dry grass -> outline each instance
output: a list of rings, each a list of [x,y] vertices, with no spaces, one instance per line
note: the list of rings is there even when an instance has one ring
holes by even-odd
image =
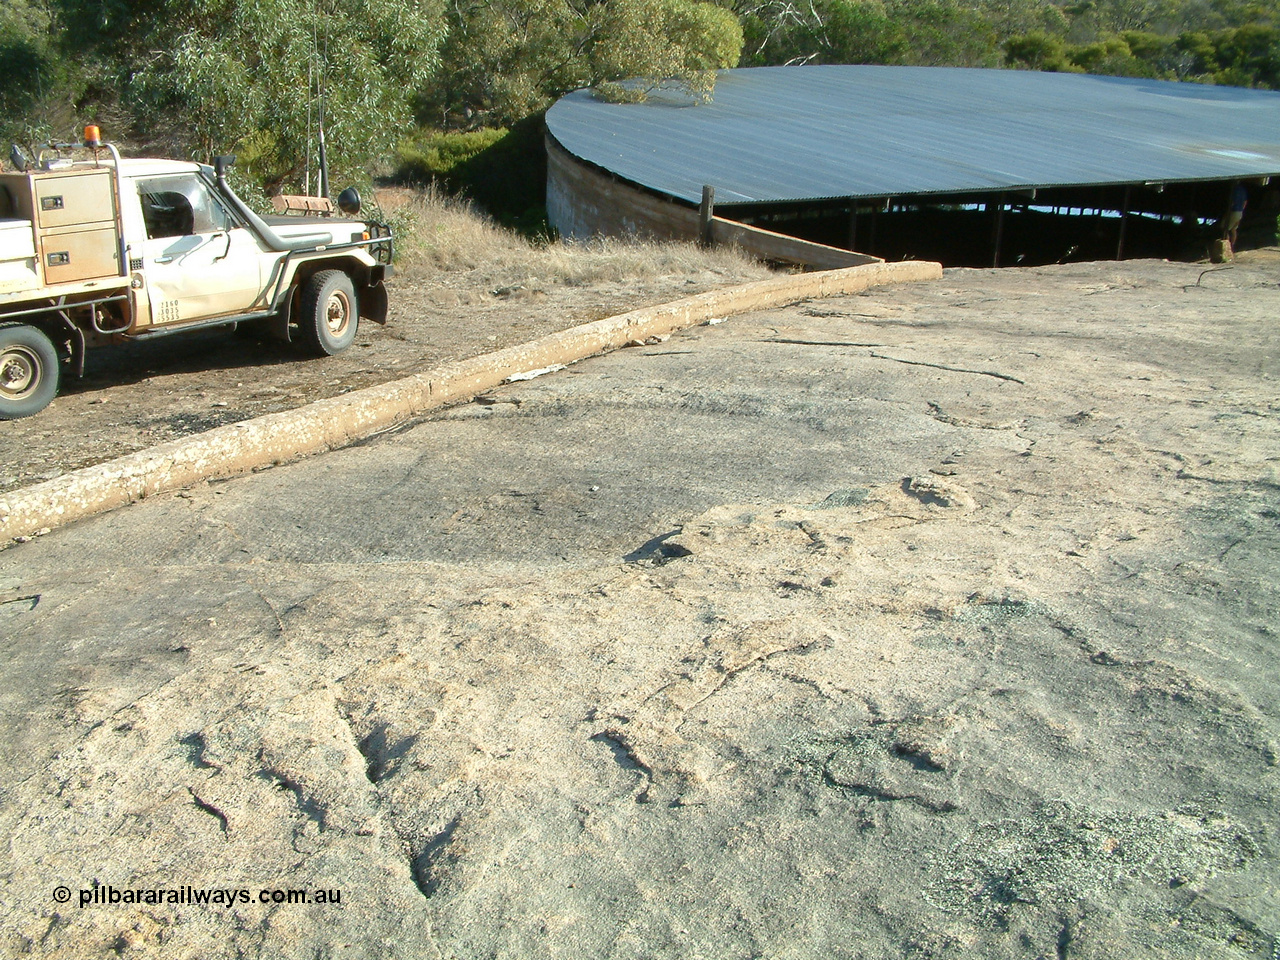
[[[443,279],[448,275],[465,275],[468,283],[493,288],[522,286],[585,285],[668,276],[716,275],[731,283],[770,276],[769,269],[735,248],[704,250],[691,243],[598,239],[586,242],[560,241],[536,244],[492,222],[465,201],[455,200],[432,189],[379,196],[397,234],[397,273],[409,279]]]

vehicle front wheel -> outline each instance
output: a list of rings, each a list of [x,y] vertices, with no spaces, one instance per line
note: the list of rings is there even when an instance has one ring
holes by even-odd
[[[341,270],[325,270],[316,273],[306,281],[301,292],[299,323],[301,341],[309,352],[321,356],[333,355],[343,352],[354,342],[358,324],[358,307],[354,287],[350,278]]]
[[[32,416],[46,408],[58,393],[60,370],[56,348],[50,339],[38,328],[23,324],[0,324],[0,419],[9,420]]]

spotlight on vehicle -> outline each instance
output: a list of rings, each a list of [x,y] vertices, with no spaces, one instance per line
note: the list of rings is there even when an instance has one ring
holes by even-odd
[[[361,209],[361,197],[356,187],[352,186],[342,191],[337,198],[337,206],[341,212],[350,216],[354,216],[359,214]]]

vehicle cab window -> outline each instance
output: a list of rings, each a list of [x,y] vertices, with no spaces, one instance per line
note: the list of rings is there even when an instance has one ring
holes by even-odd
[[[236,225],[229,214],[204,181],[195,174],[140,180],[138,188],[147,236],[151,239],[213,233],[231,229]]]

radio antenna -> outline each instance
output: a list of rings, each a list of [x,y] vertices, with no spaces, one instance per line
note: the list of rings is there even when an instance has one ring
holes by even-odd
[[[327,55],[327,38],[324,47],[324,55],[321,59],[319,67],[318,127],[319,159],[319,196],[329,198],[329,182],[324,123],[324,105]]]
[[[307,128],[304,154],[305,158],[305,165],[304,194],[311,196],[311,166],[312,158],[310,153],[313,133],[313,110],[315,91],[314,71],[316,47],[314,28],[313,23],[313,51],[308,66]]]

